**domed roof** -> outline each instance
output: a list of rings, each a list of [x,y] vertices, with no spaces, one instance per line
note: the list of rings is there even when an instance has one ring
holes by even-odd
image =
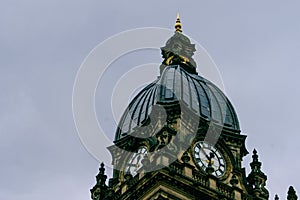
[[[192,57],[196,51],[195,47],[186,36],[182,34],[180,19],[178,15],[175,27],[175,34],[167,41],[165,46],[161,48],[163,60],[160,70],[161,76],[155,81],[147,86],[141,91],[136,96],[131,102],[125,111],[120,121],[115,138],[116,141],[131,134],[139,127],[144,127],[150,119],[150,115],[155,105],[172,105],[172,103],[180,102],[181,103],[202,120],[211,123],[217,124],[234,132],[239,133],[240,131],[238,119],[233,107],[229,100],[217,86],[197,74],[196,69],[196,63]]]
[[[195,114],[200,118],[209,122],[212,122],[234,131],[239,131],[239,124],[237,116],[231,103],[221,90],[211,82],[196,74],[189,73],[179,65],[170,65],[165,68],[162,74],[158,79],[147,86],[141,91],[136,96],[131,102],[125,112],[120,121],[116,136],[116,140],[131,134],[137,127],[142,127],[149,117],[153,106],[157,104],[166,104],[178,101],[183,103]]]

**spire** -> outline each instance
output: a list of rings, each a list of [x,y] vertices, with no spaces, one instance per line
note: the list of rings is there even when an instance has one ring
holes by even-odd
[[[182,31],[182,25],[180,19],[180,15],[178,11],[177,18],[175,25],[175,32],[177,32],[181,33]]]
[[[104,186],[106,181],[107,177],[105,174],[104,162],[103,164],[103,162],[100,164],[99,173],[96,177],[97,183],[98,184],[101,186]]]
[[[258,161],[258,155],[256,149],[255,150],[254,148],[252,157],[253,159],[251,163],[250,162],[251,170],[251,171],[247,178],[247,180],[250,190],[250,194],[254,196],[256,200],[257,199],[268,199],[269,197],[269,193],[267,189],[265,188],[266,184],[267,176],[261,171],[261,167],[262,163]]]
[[[97,176],[96,177],[96,185],[90,190],[91,194],[91,199],[94,200],[104,199],[105,196],[107,196],[108,188],[109,187],[105,184],[107,177],[105,174],[104,162],[103,164],[103,161],[100,165],[99,172]]]
[[[250,162],[250,164],[252,171],[260,172],[261,170],[261,162],[259,162],[257,153],[256,149],[253,150],[253,154],[252,156],[253,160],[251,164]]]

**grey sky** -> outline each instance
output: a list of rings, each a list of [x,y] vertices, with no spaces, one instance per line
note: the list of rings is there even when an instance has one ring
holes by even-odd
[[[299,51],[300,45],[299,2],[294,0],[285,2],[273,1],[199,1],[190,3],[179,1],[96,1],[89,0],[67,1],[50,0],[42,1],[32,1],[2,0],[0,10],[0,133],[2,137],[0,145],[0,199],[16,200],[43,199],[90,199],[89,189],[95,184],[94,176],[98,173],[98,162],[83,148],[76,131],[72,116],[72,89],[77,70],[85,57],[98,43],[115,34],[128,29],[153,26],[172,29],[178,9],[180,10],[184,32],[192,37],[205,47],[219,68],[225,85],[226,91],[238,114],[243,134],[248,134],[247,147],[250,152],[256,148],[263,163],[263,170],[268,176],[267,186],[273,199],[275,192],[284,198],[289,185],[293,185],[300,195],[300,187],[298,171],[300,167],[299,152],[299,142],[300,136],[298,128],[300,108],[299,80],[300,68]],[[248,164],[252,155],[248,155],[244,163],[249,174]],[[115,127],[110,127],[113,135]],[[154,60],[160,60],[160,54]],[[197,70],[201,73],[201,65]]]

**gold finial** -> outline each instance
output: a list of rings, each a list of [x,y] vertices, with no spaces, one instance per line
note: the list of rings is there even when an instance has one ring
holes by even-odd
[[[177,18],[175,25],[175,32],[177,32],[181,33],[182,31],[181,27],[182,29],[182,25],[180,21],[180,15],[178,11]]]

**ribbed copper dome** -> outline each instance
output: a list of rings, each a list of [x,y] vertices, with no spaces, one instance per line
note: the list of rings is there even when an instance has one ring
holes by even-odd
[[[194,113],[200,118],[209,122],[212,122],[237,132],[239,132],[239,124],[237,116],[231,103],[221,90],[214,84],[197,74],[189,73],[179,65],[170,65],[165,68],[158,79],[144,88],[131,102],[122,117],[119,124],[116,135],[116,140],[131,134],[136,128],[144,125],[148,118],[154,105],[170,103],[177,101],[183,103]]]

